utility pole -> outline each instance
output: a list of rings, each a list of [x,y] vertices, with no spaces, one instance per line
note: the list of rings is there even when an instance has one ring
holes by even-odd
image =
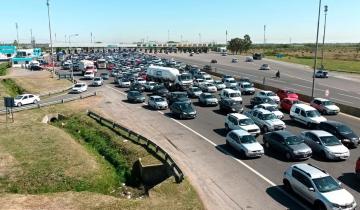
[[[265,48],[266,40],[266,25],[264,25],[264,30],[263,28],[264,32],[264,34],[263,37],[264,35],[263,40],[264,46]]]
[[[168,30],[168,37],[167,42],[171,41],[170,40],[170,30]]]
[[[91,37],[91,43],[93,43],[93,36],[92,32],[90,33]]]
[[[183,36],[183,35],[180,35],[180,41],[182,44]]]
[[[33,48],[32,43],[33,38],[32,33],[32,29],[30,29],[30,44]]]
[[[322,45],[322,50],[321,54],[322,52],[321,65],[321,69],[324,69],[323,63],[324,57],[325,40],[326,26],[327,17],[328,7],[326,4],[324,7],[324,17],[325,15],[324,19],[325,17],[324,21],[324,25]]]
[[[313,70],[313,74],[312,91],[312,98],[314,98],[315,81],[315,75],[317,64],[317,59],[318,43],[319,30],[320,18],[321,4],[321,0],[319,0],[318,18],[317,26],[316,41],[315,50],[315,54]]]
[[[226,40],[225,44],[227,47],[228,40],[227,42],[228,38],[228,31],[226,29]]]
[[[201,33],[197,34],[199,35],[199,44],[201,44]]]
[[[58,42],[55,40],[57,40],[56,36],[57,37],[55,32],[54,36],[55,34],[55,38],[54,42]]]
[[[50,7],[49,0],[47,0],[47,3],[46,3],[48,10],[48,22],[49,30],[50,42],[51,50],[51,54],[50,59],[51,57],[52,71],[52,75],[54,79],[55,75],[54,61],[53,56],[53,48],[52,35],[51,28],[50,13]]]
[[[15,26],[16,26],[17,40],[17,49],[19,45],[19,37],[18,28],[18,24],[16,21]]]

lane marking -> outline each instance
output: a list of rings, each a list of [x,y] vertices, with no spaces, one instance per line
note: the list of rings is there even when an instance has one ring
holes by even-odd
[[[108,85],[106,85],[106,87],[118,92],[123,95],[126,96],[127,94],[123,92]]]
[[[350,96],[352,95],[338,93],[338,95],[346,96],[349,97],[357,99],[360,99],[360,97]]]
[[[352,104],[354,103],[350,101],[342,100],[335,98],[330,97],[328,98],[336,101],[338,101]]]

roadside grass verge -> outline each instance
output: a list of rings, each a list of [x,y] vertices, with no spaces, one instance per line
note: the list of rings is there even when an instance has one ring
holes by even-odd
[[[9,67],[10,69],[10,64],[8,63],[1,63],[0,66],[0,76],[5,76],[7,74],[8,70]]]
[[[6,93],[11,96],[15,96],[21,94],[25,92],[25,89],[20,86],[12,79],[3,79],[2,78],[1,83],[4,88]]]
[[[334,60],[336,59],[324,59],[323,65],[324,64],[326,70],[333,71],[341,72],[354,73],[360,74],[360,62],[358,61]],[[312,58],[305,58],[289,56],[286,56],[282,58],[278,58],[275,56],[266,56],[266,58],[270,58],[270,59],[293,63],[305,65],[311,67],[313,67],[314,63],[314,59]],[[317,65],[319,69],[321,67],[320,63],[321,63],[319,59]]]
[[[26,90],[27,92],[35,94],[42,94],[52,92],[50,91],[62,90],[71,86],[73,84],[68,80],[59,80],[55,78],[51,78],[48,74],[47,75],[48,71],[45,76],[40,76],[18,77],[14,78],[14,80],[18,86],[20,86]],[[41,73],[45,73],[46,72],[39,72]]]

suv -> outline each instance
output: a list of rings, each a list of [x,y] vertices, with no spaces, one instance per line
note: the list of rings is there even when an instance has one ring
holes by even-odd
[[[290,112],[290,118],[295,121],[297,121],[305,125],[310,128],[318,124],[327,120],[327,119],[320,115],[318,111],[314,108],[308,105],[304,104],[295,104],[291,107]]]
[[[239,82],[238,85],[239,90],[240,90],[243,95],[251,95],[255,94],[255,88],[250,84],[252,83],[246,82]]]
[[[340,140],[344,145],[348,146],[357,147],[360,142],[359,136],[349,127],[343,123],[335,121],[325,121],[327,122],[322,122],[318,125],[318,129],[326,131],[332,134]]]
[[[312,153],[312,151],[310,147],[304,143],[304,140],[291,133],[288,131],[282,130],[284,131],[277,131],[271,132],[264,134],[263,138],[263,142],[265,146],[267,149],[271,149],[284,155],[287,161],[294,159],[295,160],[305,160],[311,157]]]
[[[267,110],[261,109],[253,109],[253,110],[245,112],[245,115],[252,119],[262,130],[264,134],[270,131],[281,130],[285,129],[286,127],[285,123],[281,120],[277,118],[274,114]]]
[[[255,124],[253,120],[246,116],[242,114],[236,113],[230,113],[232,114],[228,114],[225,119],[225,128],[227,131],[230,130],[237,130],[239,129],[244,130],[253,135],[256,136],[260,135],[260,128]]]
[[[307,201],[314,205],[314,209],[320,210],[335,209],[354,209],[357,205],[355,200],[353,196],[346,190],[341,187],[341,183],[336,180],[332,177],[324,170],[310,164],[301,163],[290,166],[284,173],[283,178],[283,182],[286,189],[294,192],[303,198]]]

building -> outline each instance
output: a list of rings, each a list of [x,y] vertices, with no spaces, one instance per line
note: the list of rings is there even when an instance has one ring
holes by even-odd
[[[16,46],[4,45],[5,46],[0,46],[0,61],[10,61],[14,56],[15,58],[16,52]]]
[[[42,56],[42,52],[40,48],[35,48],[33,49],[18,49],[15,56],[11,58],[12,66],[17,67],[26,66],[33,60],[35,60],[41,57]]]

